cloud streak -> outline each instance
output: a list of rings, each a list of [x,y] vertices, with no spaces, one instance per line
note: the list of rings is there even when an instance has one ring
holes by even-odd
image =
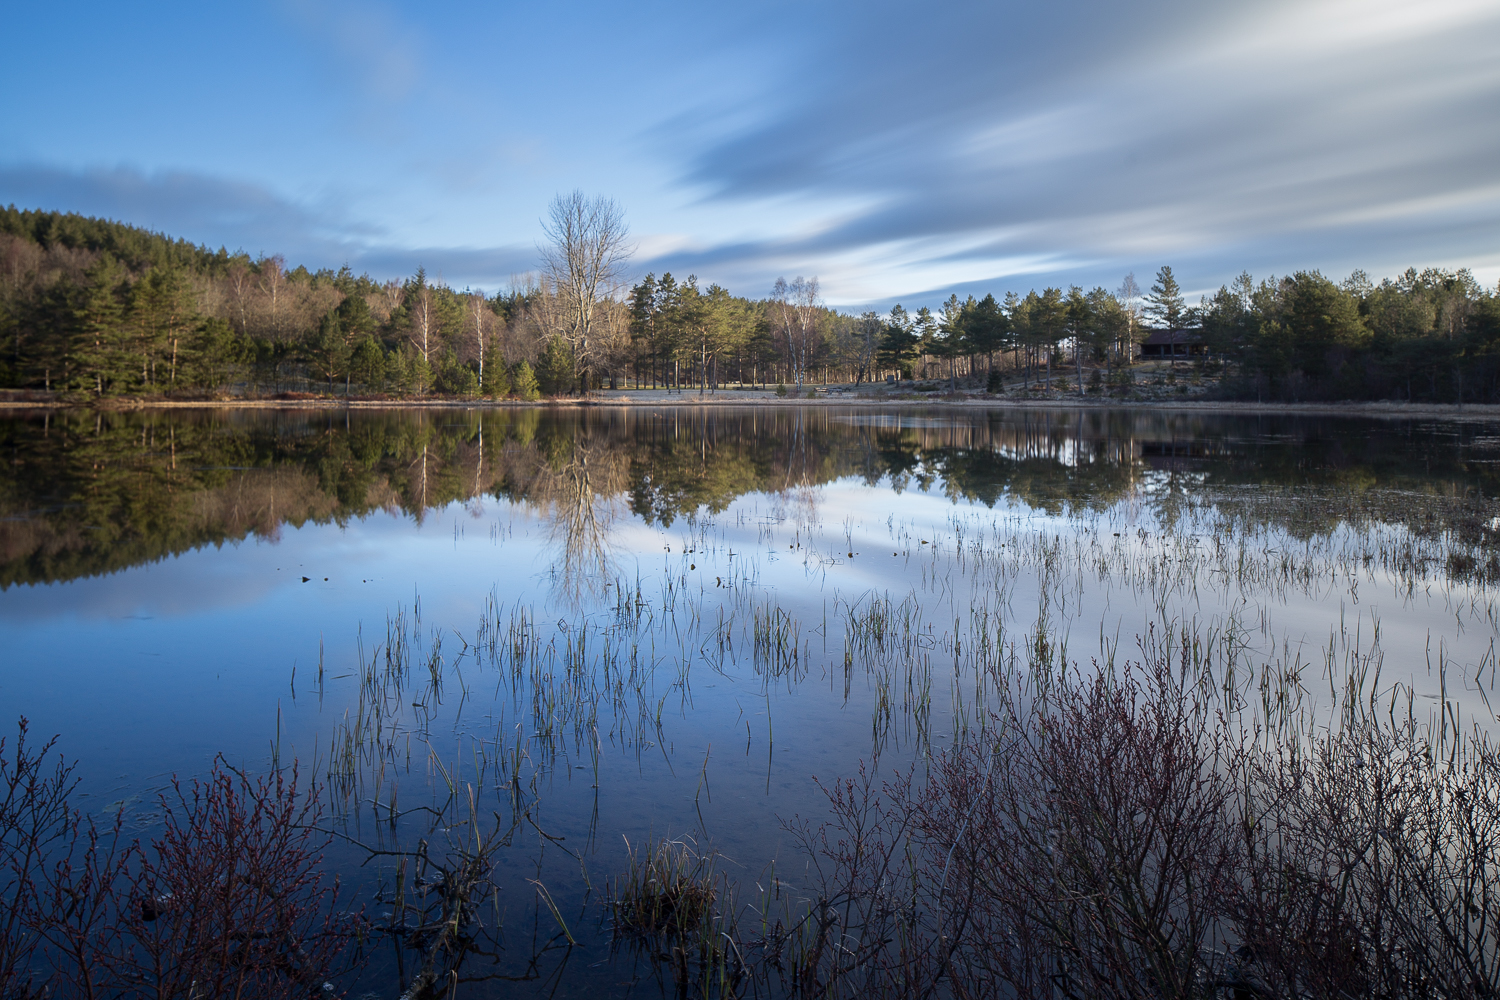
[[[810,260],[876,244],[909,243],[913,252],[895,255],[894,270],[910,272],[924,262],[992,259],[1001,278],[1008,260],[1098,261],[1103,266],[1170,257],[1209,265],[1238,249],[1248,265],[1315,266],[1303,249],[1317,245],[1339,264],[1358,260],[1372,267],[1408,261],[1416,245],[1441,246],[1449,258],[1490,253],[1494,243],[1473,221],[1500,219],[1500,63],[1500,11],[1491,5],[1451,2],[1424,4],[1248,4],[1213,20],[1164,7],[1137,26],[1096,28],[1081,20],[1058,38],[1055,19],[1006,31],[1007,10],[974,11],[965,32],[1006,53],[1011,65],[995,73],[973,58],[972,46],[935,44],[921,33],[904,47],[902,71],[872,79],[858,71],[872,52],[890,51],[897,38],[856,34],[827,53],[824,79],[782,94],[777,116],[691,154],[685,178],[726,201],[818,192],[868,195],[879,206],[801,244]]]

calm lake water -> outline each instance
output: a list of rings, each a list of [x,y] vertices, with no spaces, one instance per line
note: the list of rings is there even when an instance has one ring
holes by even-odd
[[[1496,666],[1500,425],[1480,422],[1089,410],[676,409],[274,411],[28,414],[0,419],[0,708],[59,740],[84,777],[79,804],[149,834],[170,775],[203,775],[217,754],[256,772],[293,761],[331,787],[337,828],[370,845],[454,834],[449,788],[514,829],[495,876],[505,929],[500,957],[473,966],[530,981],[473,983],[473,995],[651,995],[661,987],[649,965],[611,947],[600,901],[605,881],[628,865],[627,845],[685,836],[748,884],[780,877],[792,893],[804,868],[782,821],[825,813],[818,781],[908,767],[986,724],[1001,675],[1059,661],[1121,665],[1189,633],[1272,726],[1315,728],[1355,705],[1417,718],[1437,735],[1489,726]],[[374,911],[389,868],[343,846],[330,859]],[[395,954],[378,953],[358,990],[395,998],[401,974]]]

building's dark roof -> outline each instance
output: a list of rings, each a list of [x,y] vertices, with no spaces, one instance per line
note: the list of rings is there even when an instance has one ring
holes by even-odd
[[[1178,328],[1179,329],[1160,330],[1154,331],[1142,342],[1142,346],[1165,346],[1170,345],[1199,343],[1203,340],[1199,330]]]

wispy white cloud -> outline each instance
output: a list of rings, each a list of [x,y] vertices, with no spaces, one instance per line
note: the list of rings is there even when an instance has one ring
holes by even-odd
[[[910,98],[859,75],[875,46],[832,45],[821,85],[784,92],[781,117],[695,153],[688,177],[730,199],[815,191],[878,194],[878,207],[803,246],[808,258],[835,263],[850,247],[951,243],[945,258],[969,261],[951,280],[962,284],[987,247],[995,280],[1005,279],[1017,260],[1053,260],[1089,271],[1161,263],[1216,271],[1236,248],[1279,259],[1281,267],[1397,264],[1437,242],[1449,260],[1488,250],[1467,220],[1500,216],[1495,184],[1500,169],[1500,7],[1461,0],[1367,3],[1303,2],[1214,7],[1209,15],[1166,7],[1132,25],[1105,24],[1113,43],[1105,46],[1089,21],[1090,4],[1073,5],[1076,20],[1060,33],[1053,22],[1007,31],[1011,9],[969,10],[965,33],[987,39],[1009,71],[997,74],[966,60],[963,42],[944,43],[918,28],[901,51],[900,84],[926,77]],[[900,290],[921,290],[937,275],[913,255],[884,276]],[[893,21],[890,42],[909,25]],[[1425,228],[1430,239],[1413,240],[1413,228]]]

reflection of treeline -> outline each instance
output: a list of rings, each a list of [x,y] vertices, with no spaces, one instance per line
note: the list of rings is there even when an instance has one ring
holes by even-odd
[[[1494,465],[1468,463],[1475,447],[1460,436],[1443,448],[1410,440],[1411,426],[1311,418],[1243,419],[1095,410],[970,413],[938,419],[836,410],[602,409],[524,411],[65,413],[0,422],[0,441],[12,469],[0,490],[0,586],[75,578],[125,568],[200,546],[275,535],[283,524],[338,522],[386,509],[419,518],[434,507],[492,497],[544,510],[567,532],[600,529],[589,511],[597,502],[618,499],[645,522],[665,525],[698,511],[718,512],[748,492],[776,494],[850,478],[896,490],[939,488],[949,499],[991,505],[1012,500],[1048,512],[1105,508],[1150,486],[1149,502],[1166,519],[1209,504],[1246,524],[1283,526],[1299,534],[1325,532],[1343,520],[1400,522],[1424,532],[1460,529],[1474,541],[1487,530]],[[1219,453],[1175,470],[1144,453],[1153,442],[1219,441]]]
[[[230,543],[254,535],[273,538],[283,525],[335,521],[383,509],[403,509],[417,515],[425,507],[467,495],[473,484],[462,474],[467,444],[462,436],[437,432],[429,418],[392,419],[374,415],[346,426],[340,416],[336,426],[304,419],[282,420],[231,414],[173,416],[60,414],[35,422],[0,422],[0,437],[13,464],[0,502],[0,586],[74,578],[118,570],[208,544]]]

